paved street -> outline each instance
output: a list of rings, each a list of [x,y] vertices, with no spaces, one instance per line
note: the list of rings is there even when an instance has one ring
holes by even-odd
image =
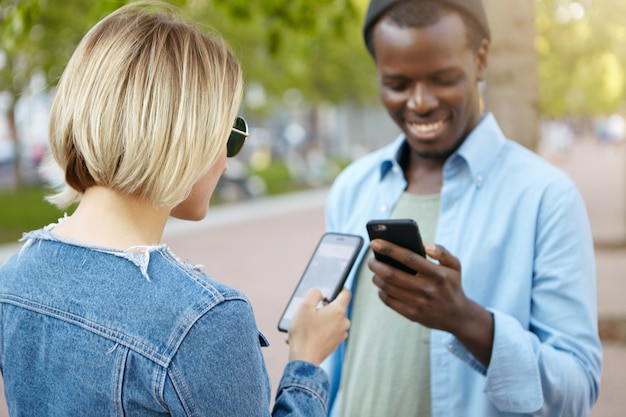
[[[601,329],[607,329],[606,324],[611,320],[616,322],[612,332],[600,332],[604,337],[604,358],[601,391],[598,403],[592,412],[590,417],[623,417],[625,413],[626,399],[623,394],[626,383],[626,304],[624,298],[626,291],[626,148],[623,143],[619,146],[603,144],[593,141],[580,141],[574,145],[563,161],[557,162],[577,183],[585,199],[596,245],[596,258],[598,282],[598,307]]]
[[[272,345],[264,351],[273,386],[276,387],[287,357],[287,351],[283,335],[276,330],[277,321],[318,239],[324,230],[323,206],[326,195],[325,189],[220,207],[212,208],[206,220],[200,223],[171,222],[166,231],[165,240],[179,256],[203,265],[214,278],[244,291],[249,297],[254,308],[260,330],[268,337]],[[579,184],[587,203],[597,245],[599,311],[602,317],[626,318],[626,303],[622,302],[626,291],[626,247],[618,244],[626,235],[626,147],[605,147],[593,142],[581,142],[575,146],[565,160],[553,161],[567,170]],[[600,400],[591,417],[623,417],[623,389],[626,385],[626,341],[605,343],[605,362]],[[0,249],[0,263],[12,247]],[[6,416],[4,404],[0,404],[0,417]]]

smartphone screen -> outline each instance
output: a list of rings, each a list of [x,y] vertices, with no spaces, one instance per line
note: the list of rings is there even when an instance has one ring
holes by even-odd
[[[287,332],[292,319],[309,290],[314,287],[319,288],[326,299],[331,302],[341,290],[350,271],[363,244],[363,240],[360,236],[334,233],[326,233],[321,238],[278,324],[278,330]]]
[[[417,223],[412,219],[384,219],[382,220],[372,220],[367,223],[367,230],[371,241],[377,238],[383,239],[413,251],[424,257],[425,257],[425,252]],[[409,273],[414,274],[417,272],[390,257],[373,252],[376,259]]]

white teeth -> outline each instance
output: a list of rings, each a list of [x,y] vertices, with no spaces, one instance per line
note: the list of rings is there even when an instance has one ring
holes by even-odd
[[[443,125],[443,121],[440,121],[432,123],[424,124],[411,123],[411,126],[416,130],[421,133],[430,133],[437,130]]]

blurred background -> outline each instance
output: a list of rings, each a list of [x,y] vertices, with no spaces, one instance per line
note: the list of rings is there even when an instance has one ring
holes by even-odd
[[[362,44],[361,24],[368,0],[259,0],[170,0],[192,20],[222,33],[243,63],[247,87],[241,113],[249,120],[252,136],[241,155],[233,161],[219,188],[218,200],[233,201],[328,184],[344,165],[358,156],[387,142],[396,130],[378,103],[374,64]],[[493,32],[488,80],[481,86],[486,110],[493,111],[507,134],[513,139],[552,158],[563,158],[575,140],[590,137],[608,143],[619,143],[624,137],[626,38],[626,2],[611,0],[484,0]],[[78,40],[96,21],[125,2],[105,0],[0,0],[0,190],[22,191],[42,183],[37,168],[47,151],[47,117],[57,81]],[[16,235],[0,233],[0,240],[12,239]]]
[[[626,382],[626,305],[621,301],[626,291],[626,148],[624,144],[626,107],[626,0],[484,0],[492,31],[488,78],[481,87],[485,109],[494,113],[507,135],[564,169],[579,184],[589,211],[597,251],[601,335],[609,353],[608,384],[594,417],[622,416],[624,411],[611,411],[609,405],[623,403],[617,389]],[[362,43],[361,26],[368,0],[169,0],[193,21],[222,33],[243,64],[247,88],[240,113],[249,121],[251,136],[240,155],[229,161],[229,170],[220,181],[212,205],[230,207],[284,195],[325,189],[344,166],[359,156],[389,142],[398,131],[379,104],[374,63]],[[47,151],[47,127],[49,110],[59,76],[79,40],[96,21],[126,2],[102,0],[0,0],[0,244],[11,250],[23,232],[55,221],[64,214],[42,200],[48,190],[38,168]],[[306,245],[291,281],[296,280],[311,247]],[[313,245],[319,236],[315,235],[306,243]],[[324,218],[317,218],[322,229]]]
[[[362,45],[361,24],[368,0],[261,0],[169,0],[192,20],[222,33],[243,63],[247,86],[241,112],[249,121],[252,136],[241,155],[233,160],[218,189],[217,200],[227,202],[329,184],[343,166],[360,155],[387,142],[396,131],[378,102],[374,63]],[[486,110],[493,111],[509,137],[551,158],[564,158],[574,141],[584,137],[608,143],[620,143],[624,136],[626,41],[626,2],[611,0],[484,0],[493,32],[488,79],[481,87]],[[47,119],[55,85],[71,53],[83,34],[99,19],[125,2],[108,0],[0,0],[0,189],[30,194],[43,180],[36,169],[47,151]],[[12,234],[0,229],[0,242],[15,238],[17,229]]]

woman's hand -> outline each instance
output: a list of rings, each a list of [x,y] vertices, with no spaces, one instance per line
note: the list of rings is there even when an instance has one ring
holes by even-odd
[[[324,299],[320,289],[313,288],[308,293],[293,319],[288,332],[288,341],[290,348],[289,360],[304,360],[319,365],[347,338],[350,322],[346,315],[352,292],[345,288],[340,292],[334,301],[318,309],[318,304]]]

